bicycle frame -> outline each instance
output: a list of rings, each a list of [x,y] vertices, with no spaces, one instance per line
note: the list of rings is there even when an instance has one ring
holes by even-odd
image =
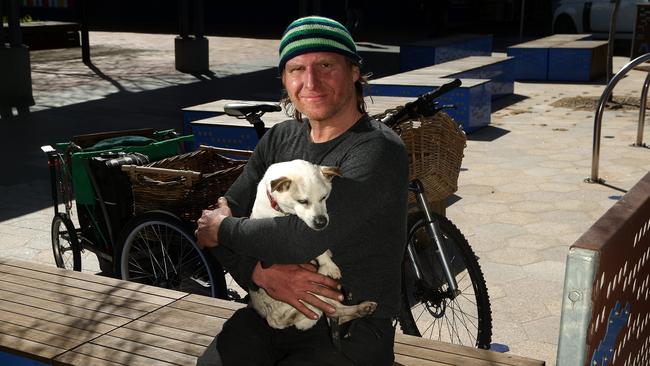
[[[456,279],[452,272],[441,235],[441,231],[437,219],[433,216],[426,200],[425,191],[424,187],[420,180],[416,179],[409,182],[409,190],[415,194],[418,206],[423,213],[427,222],[426,228],[430,238],[432,238],[435,243],[436,252],[449,286],[448,292],[452,299],[459,295],[460,293]],[[410,242],[407,243],[406,251],[412,264],[414,272],[418,281],[424,281],[420,268],[419,262],[415,254],[415,250]]]

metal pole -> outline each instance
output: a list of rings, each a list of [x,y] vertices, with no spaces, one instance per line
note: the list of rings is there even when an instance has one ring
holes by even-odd
[[[643,137],[644,127],[648,89],[650,86],[650,72],[649,72],[644,82],[644,83],[640,99],[640,106],[638,123],[636,143],[632,145],[634,146],[641,147],[645,147],[645,144],[643,142]]]
[[[81,38],[82,58],[82,62],[87,65],[91,64],[89,38],[88,19],[87,14],[88,0],[80,0],[80,26]]]
[[[9,0],[8,20],[9,38],[9,42],[11,47],[20,47],[22,44],[22,37],[19,19],[19,5],[17,0]]]
[[[524,22],[525,10],[525,6],[526,0],[522,0],[521,5],[520,23],[519,36],[520,42],[523,38],[523,32]]]
[[[614,43],[616,32],[617,15],[620,3],[620,0],[610,0],[613,4],[613,8],[612,13],[610,19],[610,23],[608,45],[607,68],[607,83],[611,80],[613,73],[613,53]]]
[[[608,83],[600,98],[596,113],[594,119],[594,129],[592,153],[592,159],[591,176],[585,181],[592,183],[598,183],[604,181],[598,177],[598,170],[600,150],[600,142],[602,119],[602,115],[604,110],[605,104],[611,95],[613,89],[620,80],[632,69],[636,66],[650,59],[650,53],[646,53],[627,63]]]

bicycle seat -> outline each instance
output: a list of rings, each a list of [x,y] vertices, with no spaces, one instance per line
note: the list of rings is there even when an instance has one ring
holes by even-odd
[[[256,104],[248,103],[229,103],[224,106],[224,112],[230,116],[240,117],[244,117],[251,114],[256,114],[270,112],[274,112],[281,111],[280,105],[273,103],[260,103]]]

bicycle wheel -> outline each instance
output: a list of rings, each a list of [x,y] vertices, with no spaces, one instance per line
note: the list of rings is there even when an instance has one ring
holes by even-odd
[[[462,234],[447,218],[434,214],[438,219],[450,268],[456,279],[460,293],[454,297],[448,290],[449,286],[436,253],[435,241],[428,235],[425,225],[427,224],[422,212],[409,216],[409,242],[414,248],[423,280],[417,280],[412,262],[406,254],[403,264],[402,299],[400,309],[399,320],[402,330],[406,334],[435,339],[446,342],[487,349],[490,345],[492,330],[491,310],[486,284],[478,261],[469,244]]]
[[[79,242],[74,225],[66,213],[59,212],[53,217],[51,228],[51,235],[52,245],[55,263],[57,267],[77,271],[81,271],[81,254]]]
[[[153,211],[136,216],[126,227],[120,262],[121,274],[122,279],[180,291],[214,297],[223,297],[225,290],[225,282],[222,276],[217,275],[218,272],[208,253],[198,247],[193,234],[180,219],[168,213]]]

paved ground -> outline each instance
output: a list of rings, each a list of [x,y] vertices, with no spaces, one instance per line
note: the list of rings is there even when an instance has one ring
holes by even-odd
[[[554,365],[559,326],[565,258],[569,246],[650,169],[650,150],[628,146],[634,141],[637,112],[620,110],[605,113],[600,170],[609,186],[583,183],[590,172],[593,123],[593,113],[552,107],[553,101],[570,96],[599,96],[603,85],[546,83],[515,83],[515,97],[500,101],[492,116],[492,125],[470,135],[459,181],[458,199],[448,209],[448,215],[466,236],[480,257],[492,300],[494,323],[494,342],[509,345],[511,353],[546,360],[548,365]],[[279,85],[275,68],[277,40],[210,37],[212,76],[192,76],[174,71],[173,36],[91,32],[93,67],[81,64],[79,49],[32,51],[34,94],[37,104],[29,115],[0,121],[4,138],[0,148],[4,161],[0,190],[0,255],[53,265],[49,232],[52,213],[46,162],[38,146],[68,139],[73,134],[134,127],[181,128],[181,108],[223,98],[263,99],[270,100],[278,97]],[[633,71],[616,89],[619,95],[638,96],[645,72]],[[84,262],[84,270],[97,271],[96,263]],[[619,69],[626,60],[617,57],[614,69]]]

